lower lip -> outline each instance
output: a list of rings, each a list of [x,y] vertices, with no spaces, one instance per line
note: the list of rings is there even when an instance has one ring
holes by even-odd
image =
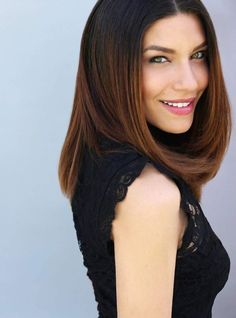
[[[164,102],[161,102],[164,107],[169,111],[172,113],[179,115],[186,115],[190,114],[193,110],[194,106],[194,102],[191,102],[188,106],[184,107],[183,107],[167,106],[169,105],[162,103]]]

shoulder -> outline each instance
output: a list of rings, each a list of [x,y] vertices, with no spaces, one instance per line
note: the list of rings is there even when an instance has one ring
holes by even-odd
[[[161,314],[166,317],[170,317],[171,313],[173,294],[175,265],[178,246],[180,217],[179,217],[180,193],[176,184],[170,179],[157,170],[152,164],[146,164],[139,175],[130,185],[124,199],[116,204],[115,209],[115,218],[112,225],[112,229],[115,255],[116,275],[118,307],[118,312],[123,314],[128,317],[131,313],[135,316],[140,316],[144,313],[149,317],[153,317]],[[158,299],[152,296],[158,294]]]
[[[125,231],[127,227],[131,228],[136,226],[136,230],[145,226],[150,229],[154,227],[156,231],[164,231],[172,225],[173,235],[178,235],[179,210],[181,198],[181,194],[178,187],[173,180],[157,170],[158,169],[151,164],[147,162],[137,178],[132,183],[127,190],[127,193],[124,199],[116,204],[115,210],[116,214],[115,220],[113,222],[113,236],[119,230],[120,232]]]
[[[137,198],[135,199],[141,199],[148,203],[148,202],[155,203],[162,203],[160,202],[179,204],[181,195],[179,189],[176,184],[172,179],[166,175],[162,173],[151,163],[147,162],[141,172],[138,178],[134,182],[130,188],[130,192],[134,194]]]
[[[164,166],[155,163],[143,154],[141,154],[132,147],[126,146],[122,148],[122,152],[110,154],[103,157],[99,166],[99,172],[93,182],[94,185],[98,184],[97,180],[99,180],[99,187],[96,187],[96,198],[98,191],[100,200],[99,205],[99,210],[97,214],[97,225],[103,248],[107,251],[107,243],[114,238],[115,233],[118,234],[118,228],[120,235],[128,228],[131,229],[134,225],[138,226],[132,231],[140,231],[137,227],[143,227],[143,222],[146,222],[146,231],[149,231],[148,226],[153,226],[157,232],[159,225],[161,230],[165,231],[168,227],[173,229],[176,233],[172,232],[175,237],[179,223],[179,208],[181,199],[180,184],[175,182]],[[160,220],[165,222],[161,224]]]

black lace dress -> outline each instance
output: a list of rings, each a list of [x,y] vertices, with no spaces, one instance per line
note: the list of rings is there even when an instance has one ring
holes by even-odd
[[[87,150],[84,156],[83,165],[71,204],[74,224],[78,240],[80,250],[83,256],[83,263],[87,270],[87,275],[92,282],[98,313],[98,318],[117,318],[114,245],[111,239],[111,223],[115,216],[114,209],[117,202],[123,200],[127,192],[128,187],[141,172],[147,162],[151,163],[162,173],[173,179],[181,191],[181,207],[188,215],[188,224],[183,237],[182,246],[177,250],[172,313],[172,318],[212,318],[212,307],[217,294],[222,290],[228,278],[230,270],[230,259],[221,241],[212,229],[199,204],[186,183],[179,177],[170,172],[166,167],[150,160],[145,156],[139,153],[132,147],[126,144],[118,144],[111,141],[105,140],[101,143],[105,147],[120,147],[119,153],[107,154],[99,158],[92,152]]]

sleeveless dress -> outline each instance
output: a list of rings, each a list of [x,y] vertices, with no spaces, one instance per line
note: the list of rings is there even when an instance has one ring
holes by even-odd
[[[125,198],[129,185],[139,176],[146,163],[151,163],[159,171],[173,180],[179,188],[181,195],[181,207],[188,217],[188,223],[184,233],[181,247],[177,249],[172,310],[172,318],[212,318],[212,307],[217,294],[222,290],[228,279],[230,268],[230,258],[221,241],[212,228],[203,212],[199,203],[195,198],[189,186],[181,178],[169,171],[166,166],[154,161],[140,153],[129,144],[121,144],[104,138],[101,143],[102,148],[119,149],[118,153],[107,154],[99,157],[92,151],[87,149],[84,154],[83,160],[75,192],[71,201],[74,226],[77,236],[79,248],[83,257],[83,264],[87,269],[87,276],[91,280],[98,312],[98,318],[116,318],[117,316],[114,244],[111,238],[111,228],[115,213],[114,209],[117,202]]]

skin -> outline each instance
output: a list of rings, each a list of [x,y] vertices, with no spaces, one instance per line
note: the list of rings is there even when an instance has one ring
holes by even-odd
[[[149,123],[166,132],[175,134],[187,132],[193,123],[194,113],[198,101],[208,85],[209,76],[209,72],[206,60],[207,48],[205,44],[196,50],[194,50],[197,46],[203,43],[206,39],[204,31],[200,21],[195,15],[179,13],[177,15],[164,18],[157,21],[145,32],[143,43],[142,74],[142,93],[146,119]],[[179,115],[171,113],[165,108],[160,100],[166,100],[185,99],[192,97],[196,97],[193,110],[190,114],[184,115]],[[176,53],[168,53],[158,50],[151,49],[143,51],[151,45],[156,45],[168,48],[174,49]]]

